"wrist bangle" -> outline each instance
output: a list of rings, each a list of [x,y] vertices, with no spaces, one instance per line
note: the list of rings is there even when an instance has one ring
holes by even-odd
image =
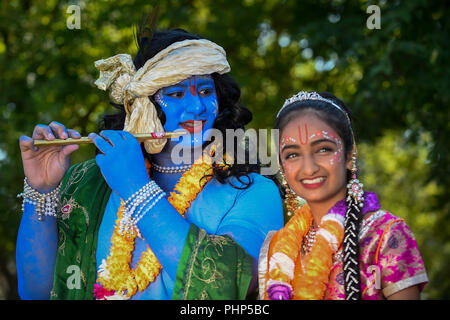
[[[119,233],[122,235],[126,234],[129,236],[134,236],[136,230],[140,237],[140,233],[133,222],[136,209],[141,206],[137,213],[138,217],[143,209],[156,195],[164,191],[152,180],[138,190],[124,202],[124,210],[121,218],[119,222]]]
[[[131,222],[131,227],[137,232],[137,236],[142,239],[142,237],[141,233],[137,225],[140,220],[144,217],[146,213],[156,205],[160,200],[162,198],[166,196],[165,192],[161,190],[161,191],[152,196],[152,203],[148,204],[148,202],[145,203],[146,206],[145,210],[141,215],[141,212],[143,208],[139,211],[137,215]],[[156,198],[156,199],[153,198],[157,197]]]
[[[43,221],[43,215],[56,217],[56,210],[58,206],[59,202],[59,196],[62,182],[53,190],[47,193],[41,193],[31,187],[28,182],[28,180],[25,176],[24,183],[24,191],[16,196],[23,198],[22,207],[22,212],[24,212],[25,203],[29,203],[35,206],[35,211],[37,212],[39,221]]]
[[[122,235],[130,231],[130,223],[133,214],[137,207],[147,198],[155,191],[159,188],[155,182],[152,180],[138,190],[124,202],[124,209],[122,217],[120,221],[120,226],[119,231]]]

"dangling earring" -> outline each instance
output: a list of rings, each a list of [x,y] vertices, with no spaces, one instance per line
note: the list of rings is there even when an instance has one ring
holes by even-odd
[[[285,203],[287,211],[287,216],[292,216],[299,206],[300,204],[295,193],[292,190],[288,184],[285,177],[281,167],[279,167],[279,171],[281,176],[282,177],[281,182],[285,191]]]
[[[354,151],[352,155],[352,167],[351,172],[352,178],[347,185],[348,193],[347,201],[348,200],[350,200],[351,196],[354,200],[354,203],[360,207],[361,208],[363,207],[364,201],[364,197],[363,184],[357,179],[356,174],[357,170],[356,161],[356,148],[354,148]]]

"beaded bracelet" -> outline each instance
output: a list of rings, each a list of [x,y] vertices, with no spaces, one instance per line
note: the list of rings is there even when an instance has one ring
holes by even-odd
[[[142,205],[137,214],[137,215],[142,217],[141,212],[144,207],[153,199],[159,194],[164,193],[160,187],[152,180],[151,181],[135,192],[130,198],[125,201],[124,207],[124,211],[121,219],[119,223],[119,232],[123,235],[124,233],[134,235],[135,228],[140,237],[140,233],[136,226],[137,222],[133,222],[137,219],[135,217],[133,220],[133,215],[137,208],[142,204]]]
[[[135,210],[140,204],[152,194],[159,189],[160,189],[158,185],[152,180],[145,185],[134,193],[130,198],[128,198],[124,205],[125,209],[122,216],[121,223],[121,229],[123,229],[125,225],[128,225]]]
[[[126,208],[125,207],[126,215],[122,214],[122,219],[120,220],[119,231],[122,235],[125,233],[129,233],[131,230],[131,234],[134,235],[133,228],[132,229],[133,223],[132,225],[134,209],[133,211],[131,211]],[[139,215],[142,210],[148,203],[160,193],[163,191],[158,187],[155,191],[149,193],[138,212],[137,215]]]
[[[128,206],[128,204],[132,204],[133,201],[136,201],[142,197],[149,189],[153,188],[158,185],[152,180],[151,179],[148,183],[139,189],[125,201],[125,206]]]
[[[161,191],[157,197],[150,205],[146,207],[144,212],[142,214],[138,214],[131,222],[131,228],[135,229],[139,238],[142,238],[141,232],[137,226],[137,224],[145,215],[151,209],[160,201],[160,199],[166,196],[166,194],[165,192],[161,190]]]
[[[135,216],[138,217],[140,216],[143,209],[147,206],[150,201],[155,198],[158,194],[163,193],[163,190],[159,188],[149,197],[149,198],[144,201],[140,207],[140,208],[137,212]],[[136,218],[132,219],[132,221]]]
[[[23,198],[22,207],[22,211],[24,213],[25,203],[29,203],[35,206],[35,211],[37,212],[39,221],[43,221],[43,215],[56,217],[57,208],[59,203],[59,196],[62,182],[53,190],[47,193],[41,193],[31,187],[28,182],[28,180],[25,176],[24,183],[24,191],[16,196]]]

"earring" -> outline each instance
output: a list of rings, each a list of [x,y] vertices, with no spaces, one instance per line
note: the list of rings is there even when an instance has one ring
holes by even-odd
[[[356,164],[356,151],[354,151],[352,155],[352,168],[351,170],[352,178],[347,185],[348,193],[348,195],[347,200],[351,200],[351,198],[353,198],[355,204],[362,208],[363,206],[364,201],[364,197],[363,184],[357,179],[356,175],[357,169],[358,171]]]
[[[299,203],[296,195],[292,190],[288,184],[285,177],[281,167],[279,167],[279,171],[282,178],[281,181],[283,187],[285,191],[285,203],[287,211],[287,216],[292,216],[297,208],[299,207]]]

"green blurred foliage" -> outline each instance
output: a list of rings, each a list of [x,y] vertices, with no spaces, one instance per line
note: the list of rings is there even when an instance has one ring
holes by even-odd
[[[415,234],[429,273],[430,281],[424,292],[424,297],[432,299],[450,298],[450,279],[447,271],[450,265],[449,143],[447,138],[450,134],[449,113],[449,11],[447,1],[357,1],[345,0],[319,1],[247,0],[241,1],[219,0],[161,0],[158,28],[183,28],[211,39],[225,48],[232,68],[231,73],[242,87],[242,102],[255,114],[250,128],[271,128],[277,110],[286,98],[300,90],[330,91],[346,102],[354,113],[363,179],[368,189],[378,192],[384,208],[407,220]],[[126,1],[64,1],[10,0],[0,4],[0,142],[0,280],[0,298],[17,298],[14,258],[15,242],[20,219],[20,201],[14,196],[22,190],[23,172],[18,144],[20,134],[31,135],[35,125],[55,120],[78,130],[84,135],[97,130],[97,121],[102,114],[113,112],[106,93],[98,90],[93,84],[98,75],[93,61],[120,53],[136,54],[133,28],[154,5],[155,1],[132,0]],[[381,8],[381,29],[368,29],[366,8],[374,4]],[[66,23],[70,15],[67,11],[68,5],[79,5],[81,9],[81,29],[68,29]],[[94,155],[94,149],[86,146],[74,154],[72,161],[79,162]]]

